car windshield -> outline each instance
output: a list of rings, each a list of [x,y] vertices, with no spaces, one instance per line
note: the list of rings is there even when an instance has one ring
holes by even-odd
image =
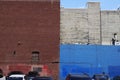
[[[94,78],[96,80],[107,80],[107,76],[103,75],[95,75]]]
[[[86,78],[76,77],[71,77],[70,80],[92,80],[90,78]]]
[[[19,77],[8,77],[7,80],[23,80],[23,78]]]

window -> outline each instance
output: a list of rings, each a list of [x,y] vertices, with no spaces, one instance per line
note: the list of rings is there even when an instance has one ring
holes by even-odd
[[[38,63],[39,61],[39,51],[33,51],[32,54],[32,63]]]

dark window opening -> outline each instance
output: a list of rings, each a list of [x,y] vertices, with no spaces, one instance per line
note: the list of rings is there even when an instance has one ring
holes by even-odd
[[[33,71],[42,72],[42,68],[40,67],[33,67]]]
[[[39,61],[39,51],[33,51],[32,54],[32,63],[38,63]]]

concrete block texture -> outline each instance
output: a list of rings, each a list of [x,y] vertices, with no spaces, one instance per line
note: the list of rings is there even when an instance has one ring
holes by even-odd
[[[111,39],[113,38],[113,34],[116,33],[117,33],[118,41],[120,40],[120,22],[120,12],[119,10],[111,11],[106,11],[100,10],[100,3],[98,2],[88,2],[87,5],[87,7],[83,9],[80,8],[76,9],[65,8],[61,8],[61,13],[60,30],[60,41],[61,43],[76,44],[74,43],[83,44],[98,44],[107,45],[111,45]]]

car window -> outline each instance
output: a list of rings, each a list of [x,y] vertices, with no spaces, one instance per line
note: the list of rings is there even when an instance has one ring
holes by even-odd
[[[78,77],[71,77],[70,80],[91,80],[90,78],[86,78],[82,77],[84,78]]]
[[[98,80],[107,80],[109,78],[105,75],[95,75],[94,74],[93,79]]]
[[[23,80],[23,78],[19,77],[8,77],[7,80]]]
[[[80,80],[80,78],[73,77],[71,78],[69,79],[71,80]]]

